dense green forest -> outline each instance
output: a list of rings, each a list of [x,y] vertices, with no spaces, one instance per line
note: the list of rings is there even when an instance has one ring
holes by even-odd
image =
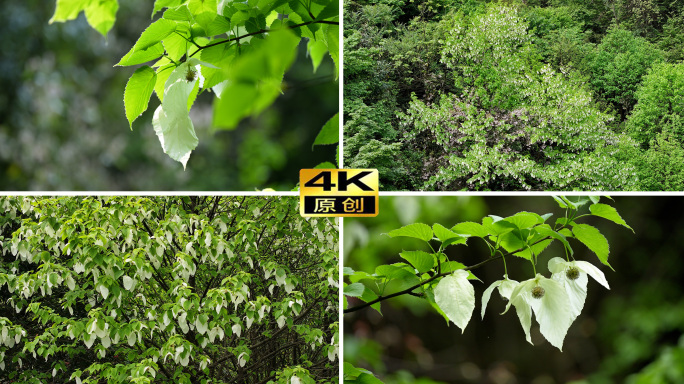
[[[387,190],[684,190],[684,0],[543,0],[490,2],[475,0],[345,0],[344,75],[345,166],[352,168],[379,168],[382,187]]]

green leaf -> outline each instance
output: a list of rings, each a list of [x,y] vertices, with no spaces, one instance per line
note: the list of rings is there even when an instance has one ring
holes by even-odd
[[[475,305],[474,288],[467,279],[468,275],[466,271],[459,270],[450,275],[443,278],[434,289],[435,301],[447,317],[463,331],[467,325],[472,315]]]
[[[179,24],[175,31],[164,38],[163,43],[167,54],[172,60],[177,61],[187,53],[190,47],[192,47],[192,43],[188,41],[191,35],[190,30],[185,24]]]
[[[255,44],[255,48],[237,57],[226,71],[227,85],[221,93],[221,97],[215,101],[213,123],[216,128],[233,129],[245,117],[258,114],[273,102],[281,92],[281,85],[284,73],[290,67],[294,60],[299,39],[289,31],[283,30],[272,32],[265,40],[258,40],[252,39],[251,43]]]
[[[323,20],[333,18],[339,15],[339,0],[331,0],[325,7],[325,8],[316,15],[316,20]]]
[[[626,227],[634,232],[634,231],[621,217],[615,208],[611,206],[604,204],[597,203],[590,206],[590,211],[593,215],[601,217],[609,220],[615,223]]]
[[[124,95],[124,103],[126,116],[132,130],[132,122],[148,108],[148,104],[156,82],[157,76],[156,72],[150,66],[144,66],[137,69],[130,78],[125,88]]]
[[[524,250],[527,245],[525,241],[521,239],[519,235],[516,230],[516,232],[510,232],[500,235],[498,240],[500,245],[508,252],[512,252],[520,249]],[[530,258],[529,253],[518,252],[513,255],[525,258],[529,260]]]
[[[335,144],[339,142],[339,117],[337,113],[327,121],[317,136],[313,145],[322,145]]]
[[[231,29],[231,25],[229,20],[221,16],[222,17],[217,17],[210,22],[207,26],[206,30],[207,36],[214,36],[219,35],[225,33]]]
[[[576,224],[572,229],[572,233],[578,240],[584,244],[597,255],[599,259],[603,264],[609,266],[612,270],[612,266],[608,263],[609,249],[609,245],[607,239],[601,234],[599,230],[592,226],[585,224]]]
[[[148,26],[142,33],[136,42],[133,47],[133,51],[145,50],[154,45],[158,44],[165,38],[176,30],[178,24],[177,22],[165,19],[159,19]]]
[[[90,1],[88,0],[57,0],[55,12],[49,23],[58,22],[62,22],[75,19],[82,10],[84,10]]]
[[[365,287],[362,283],[355,283],[345,286],[344,288],[344,293],[346,296],[355,297],[359,297],[363,294]]]
[[[85,10],[87,20],[90,25],[104,36],[105,36],[115,23],[116,17],[116,13],[119,7],[118,0],[97,0],[89,2],[91,3]]]
[[[451,231],[440,224],[437,223],[433,225],[433,231],[436,237],[442,242],[444,242],[449,239],[454,238],[460,238],[466,240],[461,236]]]
[[[549,225],[546,224],[535,227],[535,229],[540,235],[544,236],[548,236],[552,238],[560,241],[569,252],[572,256],[574,253],[572,248],[564,235],[557,232],[552,229]]]
[[[464,222],[455,225],[450,230],[454,232],[466,236],[482,237],[483,238],[490,234],[488,230],[482,225],[478,223],[472,222]]]
[[[307,50],[311,59],[314,70],[314,74],[320,65],[325,55],[328,51],[328,48],[324,41],[310,39],[307,46]]]
[[[250,18],[250,14],[247,12],[243,11],[239,11],[235,13],[232,16],[230,21],[232,25],[240,25],[245,23]]]
[[[336,169],[337,167],[336,165],[330,162],[324,162],[315,166],[314,169]]]
[[[114,66],[130,66],[145,63],[157,59],[163,55],[165,51],[164,47],[162,43],[158,43],[144,50],[135,51],[135,48],[131,48],[131,50]]]
[[[219,68],[220,69],[216,69],[204,66],[201,69],[203,77],[205,78],[203,88],[211,88],[226,80],[226,74],[224,68],[228,68],[235,57],[236,53],[236,45],[234,44],[224,43],[226,44],[219,44],[202,50],[200,56],[201,60],[208,62]],[[215,90],[217,97],[221,97],[221,93]],[[220,40],[212,41],[213,43],[220,42]]]
[[[459,262],[455,261],[448,261],[446,262],[442,262],[441,265],[441,273],[445,273],[452,272],[466,268],[467,267],[463,264]],[[471,280],[479,280],[472,272],[468,270],[467,272],[468,274],[468,279]]]
[[[515,225],[518,229],[526,229],[544,221],[538,214],[527,212],[519,212],[512,216],[502,219]]]
[[[388,234],[391,237],[398,237],[400,236],[417,238],[422,240],[428,242],[433,238],[433,232],[431,228],[427,225],[422,223],[413,223],[415,224],[410,224],[401,228],[390,231]]]
[[[383,384],[383,382],[371,374],[365,373],[361,373],[356,379],[352,380],[345,380],[345,383],[350,382],[358,384]]]
[[[327,29],[326,30],[327,44],[329,53],[335,64],[336,74],[336,79],[339,72],[339,27],[336,25],[326,25]]]
[[[168,64],[157,69],[157,77],[156,82],[154,88],[156,94],[160,101],[163,101],[164,89],[167,80],[172,73],[175,68],[175,64]]]
[[[159,11],[166,7],[169,8],[180,6],[185,0],[156,0],[154,4],[153,12],[152,13],[152,18]]]
[[[185,21],[190,23],[190,24],[194,23],[194,18],[189,10],[187,5],[185,5],[175,8],[171,8],[166,10],[163,15],[163,18],[168,20]]]
[[[430,254],[422,251],[405,251],[399,254],[401,257],[406,260],[421,274],[430,270],[435,266],[435,261],[434,256]]]
[[[531,261],[533,253],[536,257],[543,252],[551,243],[552,241],[551,239],[547,239],[534,244],[523,250],[514,254],[515,256],[522,257]]]
[[[196,22],[206,31],[208,31],[210,23],[216,18],[217,14],[217,0],[190,0],[187,5],[188,9],[193,15]]]
[[[552,196],[553,199],[559,204],[560,208],[564,208],[563,209],[570,207],[569,206],[564,200],[557,196]]]

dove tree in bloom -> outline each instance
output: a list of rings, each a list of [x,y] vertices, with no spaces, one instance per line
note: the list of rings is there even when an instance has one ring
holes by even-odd
[[[190,197],[0,197],[0,381],[31,383],[57,382],[94,383],[246,383],[337,382],[338,370],[338,229],[336,221],[324,218],[304,220],[297,211],[297,199],[288,197]]]
[[[504,302],[497,311],[503,315],[513,307],[522,328],[521,336],[532,345],[530,330],[534,319],[545,339],[561,351],[567,332],[582,311],[588,291],[588,276],[594,279],[602,286],[609,290],[608,280],[599,266],[609,267],[609,242],[599,229],[581,221],[591,216],[602,218],[632,230],[613,206],[600,202],[600,197],[553,197],[563,214],[554,221],[553,213],[541,214],[523,211],[507,217],[490,215],[477,222],[460,222],[452,225],[413,223],[386,233],[391,237],[408,237],[418,240],[422,245],[421,249],[403,251],[398,255],[405,261],[376,267],[372,272],[358,271],[344,267],[344,314],[370,308],[382,313],[381,302],[405,294],[425,299],[449,324],[453,323],[465,333],[477,305],[473,286],[476,270],[492,263],[501,262],[504,272],[503,278],[489,283],[481,299],[480,316],[484,318],[493,293],[498,292]],[[447,256],[445,249],[450,246],[466,246],[475,242],[483,242],[489,251],[480,262],[469,266]],[[345,364],[345,382],[380,382],[370,371]],[[597,256],[591,260],[576,260],[573,246],[585,246]],[[506,264],[512,262],[527,264],[529,273],[512,277]],[[563,257],[554,256],[546,258],[548,246],[554,242],[562,244]],[[548,266],[549,276],[537,271],[540,265]]]

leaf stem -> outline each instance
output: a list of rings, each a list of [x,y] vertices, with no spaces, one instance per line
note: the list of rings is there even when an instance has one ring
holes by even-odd
[[[342,313],[351,313],[371,306],[385,300],[407,294],[411,294],[412,291],[437,279],[451,274],[453,271],[449,272],[439,273],[431,277],[414,285],[411,287],[391,294],[386,296],[380,296],[376,299],[357,306],[345,309]],[[513,255],[526,249],[525,248],[521,248],[514,251],[509,252],[505,254],[503,253],[499,256],[495,256],[473,265],[460,269],[468,271],[476,269],[492,261],[503,258],[509,255]],[[547,236],[532,244],[533,245],[551,238]]]
[[[241,39],[251,36],[277,31],[278,29],[271,30],[267,29],[263,29],[258,31],[249,33],[239,36],[218,42],[208,44],[204,46],[199,46],[197,50],[190,55],[190,58],[203,49],[222,44],[234,41],[238,41]],[[288,30],[299,28],[303,26],[314,24],[322,24],[339,25],[339,22],[334,21],[322,20],[314,20],[294,25],[282,29],[290,29]]]

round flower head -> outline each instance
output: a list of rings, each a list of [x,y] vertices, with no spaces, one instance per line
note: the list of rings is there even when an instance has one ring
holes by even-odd
[[[532,293],[532,297],[536,299],[540,299],[544,297],[545,293],[545,289],[540,286],[536,286],[532,288],[531,293]]]

